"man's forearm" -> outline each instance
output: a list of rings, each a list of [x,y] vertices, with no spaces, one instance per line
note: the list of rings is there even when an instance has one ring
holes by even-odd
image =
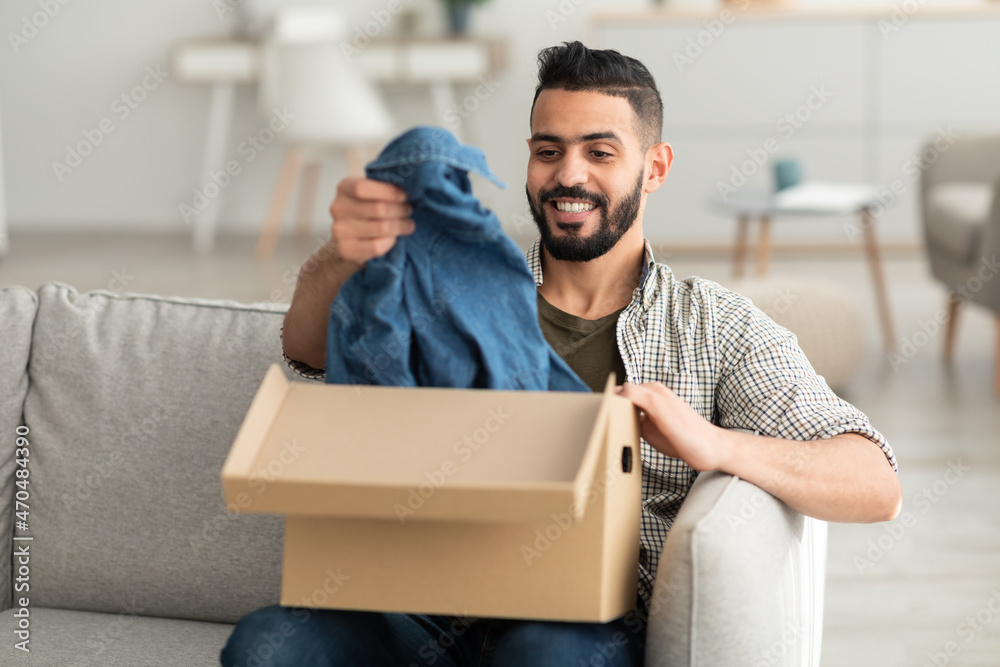
[[[284,319],[282,336],[284,352],[291,358],[317,368],[326,368],[326,339],[330,306],[345,281],[363,266],[340,257],[336,250],[335,243],[332,239],[314,253],[301,267],[290,305]]]
[[[642,410],[640,425],[642,435],[650,445],[667,456],[681,459],[697,471],[719,470],[742,478],[766,490],[800,513],[823,520],[843,522],[870,522],[892,520],[901,509],[901,489],[898,477],[886,456],[875,443],[856,433],[846,433],[825,440],[811,441],[796,441],[752,435],[715,426],[661,382],[635,384],[627,382],[616,390]]]
[[[752,435],[720,429],[727,441],[725,448],[729,452],[719,469],[755,484],[782,500],[798,512],[823,520],[843,522],[870,522],[890,520],[899,513],[901,493],[898,477],[877,445],[859,434],[847,433],[826,440],[808,441],[793,441]]]

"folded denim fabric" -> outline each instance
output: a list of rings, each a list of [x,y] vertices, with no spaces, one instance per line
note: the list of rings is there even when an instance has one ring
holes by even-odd
[[[328,325],[326,383],[538,390],[591,391],[545,340],[538,321],[535,281],[521,250],[503,231],[499,219],[473,196],[468,171],[474,171],[504,188],[503,183],[491,172],[480,149],[460,144],[450,132],[441,128],[416,127],[395,138],[366,169],[367,177],[399,185],[407,194],[416,228],[412,234],[400,236],[387,254],[372,259],[345,282],[331,305]]]

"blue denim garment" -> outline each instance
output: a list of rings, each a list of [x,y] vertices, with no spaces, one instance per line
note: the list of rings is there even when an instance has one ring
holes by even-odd
[[[473,171],[505,187],[489,169],[481,150],[460,144],[450,132],[441,128],[415,127],[393,140],[366,169],[368,177],[401,186],[413,208],[414,234],[400,236],[387,254],[372,259],[345,282],[331,305],[328,327],[326,383],[505,389],[591,391],[544,339],[538,320],[535,280],[521,251],[503,231],[499,219],[473,196],[467,171]]]

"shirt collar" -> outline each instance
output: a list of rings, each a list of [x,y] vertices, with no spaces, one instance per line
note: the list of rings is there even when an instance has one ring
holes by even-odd
[[[540,286],[543,282],[543,277],[541,263],[541,240],[538,236],[526,253],[525,257],[534,277],[536,286]],[[655,265],[655,259],[648,239],[643,239],[645,254],[645,260],[640,278],[640,287],[644,294],[648,293],[646,282],[647,277]]]
[[[440,162],[466,172],[474,172],[488,179],[503,189],[507,186],[488,167],[484,153],[479,149],[473,146],[461,144],[451,132],[441,127],[419,126],[410,129],[397,137],[387,144],[377,158],[366,166],[366,175],[373,177],[384,172],[400,172],[404,175],[412,174],[416,166],[428,162]],[[402,180],[403,176],[397,175],[396,181]]]

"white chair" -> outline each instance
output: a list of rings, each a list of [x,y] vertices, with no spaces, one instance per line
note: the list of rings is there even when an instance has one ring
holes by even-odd
[[[376,91],[342,54],[339,45],[349,32],[336,10],[322,6],[303,6],[283,9],[275,16],[273,30],[262,48],[259,102],[263,113],[270,116],[274,109],[286,108],[293,118],[281,135],[288,145],[279,177],[256,249],[257,258],[265,259],[271,256],[280,233],[285,211],[296,182],[303,176],[297,216],[296,234],[305,238],[309,235],[310,215],[315,199],[321,163],[321,148],[333,146],[345,149],[350,173],[360,175],[363,171],[363,151],[381,145],[393,131],[392,119]]]

